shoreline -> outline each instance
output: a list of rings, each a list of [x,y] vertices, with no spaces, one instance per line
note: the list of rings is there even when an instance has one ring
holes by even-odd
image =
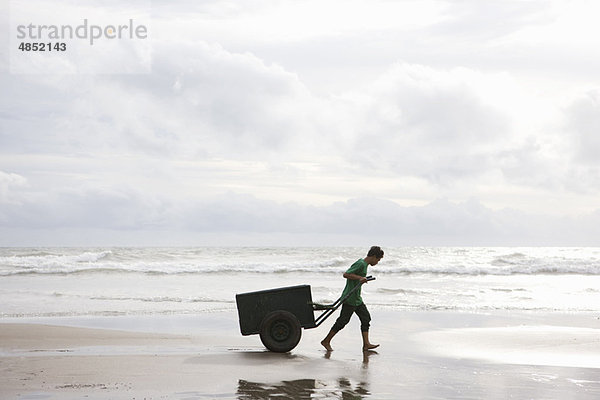
[[[265,351],[257,335],[240,336],[235,311],[187,316],[147,316],[147,326],[135,326],[137,317],[112,317],[99,322],[90,318],[90,325],[103,325],[112,329],[29,323],[0,322],[0,398],[90,399],[195,398],[253,399],[286,394],[292,398],[338,398],[345,394],[352,398],[375,399],[416,398],[519,398],[532,397],[563,398],[577,393],[577,398],[597,398],[600,394],[599,362],[600,356],[600,320],[591,314],[515,313],[472,313],[445,311],[392,311],[373,307],[372,339],[382,346],[374,352],[362,353],[357,317],[332,341],[333,352],[326,352],[319,343],[333,322],[329,321],[320,329],[303,330],[300,344],[290,353],[278,354]],[[167,332],[139,331],[155,324]],[[186,333],[186,324],[196,326]],[[129,329],[118,329],[129,324]]]

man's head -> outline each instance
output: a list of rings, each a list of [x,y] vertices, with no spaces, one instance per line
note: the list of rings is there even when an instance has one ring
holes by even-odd
[[[365,259],[366,262],[372,266],[377,264],[384,255],[384,251],[378,246],[372,246],[369,251],[366,258]]]

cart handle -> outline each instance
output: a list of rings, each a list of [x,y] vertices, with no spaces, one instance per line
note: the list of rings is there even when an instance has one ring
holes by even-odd
[[[341,297],[328,307],[327,305],[327,310],[320,315],[315,321],[315,327],[317,327],[340,307],[346,299],[347,299],[364,283],[359,283],[361,284],[355,286],[352,290],[343,297]],[[366,278],[368,282],[377,279],[372,276],[368,276]]]
[[[333,303],[329,305],[322,305],[315,303],[310,303],[311,305],[325,307],[321,309],[315,309],[318,310],[326,310],[331,309],[335,307],[341,302],[345,301],[355,290],[357,290],[360,285],[356,285],[348,294],[342,298],[341,297],[338,299]],[[371,276],[367,276],[367,281],[371,281],[376,279],[377,278]]]

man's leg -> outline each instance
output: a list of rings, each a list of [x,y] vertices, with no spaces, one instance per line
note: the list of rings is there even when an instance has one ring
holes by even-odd
[[[369,311],[364,303],[357,307],[355,311],[359,317],[361,322],[361,328],[363,343],[363,350],[365,351],[372,350],[380,346],[377,344],[371,344],[369,338],[369,332],[371,317]]]
[[[326,347],[325,348],[328,352],[333,350],[330,343],[332,339],[337,333],[337,331],[334,331],[332,328],[327,335],[321,342],[322,346]]]
[[[328,352],[333,350],[330,344],[332,338],[342,329],[346,326],[355,310],[356,307],[345,304],[343,304],[340,315],[332,327],[326,338],[321,341],[321,344],[325,347]]]

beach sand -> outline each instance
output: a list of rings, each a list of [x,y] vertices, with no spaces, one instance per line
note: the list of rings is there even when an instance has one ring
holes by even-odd
[[[173,317],[165,316],[150,317],[152,328],[127,317],[82,320],[58,319],[0,323],[0,399],[265,399],[272,398],[305,399],[309,398],[366,399],[540,399],[600,399],[600,320],[593,314],[503,313],[472,313],[427,311],[411,312],[372,308],[372,341],[382,345],[376,352],[362,353],[358,319],[354,320],[331,341],[335,351],[327,353],[319,344],[334,320],[329,320],[319,328],[304,331],[299,345],[290,353],[278,354],[265,351],[257,335],[241,337],[235,311],[186,316],[190,329],[180,325],[173,327]]]

